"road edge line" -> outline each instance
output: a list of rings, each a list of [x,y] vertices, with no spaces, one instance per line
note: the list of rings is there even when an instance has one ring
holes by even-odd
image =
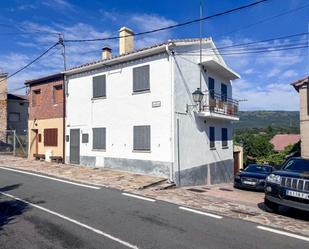
[[[0,194],[24,203],[31,206],[36,208],[53,215],[63,219],[79,226],[87,229],[93,232],[103,236],[114,241],[119,243],[129,248],[134,249],[140,249],[135,245],[133,245],[129,243],[111,235],[100,230],[92,227],[76,220],[68,217],[56,212],[43,207],[38,205],[14,196],[10,194],[5,193],[1,191],[0,190]]]
[[[224,216],[217,215],[210,213],[205,212],[193,209],[181,206],[179,206],[179,209],[190,212],[203,215],[214,218],[218,219],[222,219],[223,217]]]
[[[304,237],[306,236],[299,235],[292,233],[287,232],[275,229],[263,226],[257,226],[258,229],[274,233],[287,236],[290,237],[302,240],[307,241],[309,242],[309,237]]]
[[[67,180],[61,179],[54,177],[43,175],[31,172],[20,170],[14,169],[9,167],[5,167],[1,166],[0,169],[1,169],[5,170],[19,173],[29,175],[35,176],[47,179],[61,182],[65,183],[82,187],[94,189],[98,190],[102,188],[101,187],[88,185],[86,184],[74,182]]]
[[[149,198],[133,194],[127,193],[123,192],[125,193],[122,193],[122,195],[134,198],[143,200],[151,202],[156,202],[156,200],[154,199]]]

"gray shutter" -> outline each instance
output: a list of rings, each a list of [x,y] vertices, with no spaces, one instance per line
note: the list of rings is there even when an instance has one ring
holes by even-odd
[[[149,65],[146,65],[144,66],[133,68],[133,92],[137,92],[141,91],[150,90],[150,69]]]
[[[209,136],[210,144],[210,148],[214,148],[215,146],[215,127],[209,127]]]
[[[134,142],[133,140],[134,145],[133,146],[134,150],[150,150],[151,148],[151,130],[150,126],[134,126],[133,128],[134,138]]]
[[[228,145],[227,142],[228,138],[228,134],[227,134],[228,132],[227,128],[222,128],[222,146],[225,147]]]
[[[104,97],[106,97],[106,75],[103,75],[99,76],[93,77],[93,98]]]
[[[106,128],[93,128],[93,149],[106,149]]]

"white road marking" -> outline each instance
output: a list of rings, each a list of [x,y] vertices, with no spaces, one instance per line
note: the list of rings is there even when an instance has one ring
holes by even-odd
[[[302,240],[307,241],[309,242],[309,237],[305,237],[305,236],[298,235],[291,233],[278,230],[267,227],[261,226],[257,226],[257,228],[262,230],[272,232],[278,234],[283,235],[294,238]]]
[[[126,193],[122,193],[122,195],[123,195],[139,199],[151,202],[155,202],[156,200],[150,198],[144,197],[137,195]]]
[[[56,216],[70,222],[75,224],[79,226],[87,229],[93,232],[103,236],[119,243],[129,248],[136,249],[138,249],[138,247],[120,239],[102,231],[85,224],[73,219],[56,212],[50,210],[41,206],[37,205],[22,199],[14,196],[10,194],[5,193],[0,191],[0,194],[24,203],[28,205],[39,209],[43,211]]]
[[[77,183],[69,181],[56,178],[47,176],[34,173],[28,172],[23,171],[10,168],[4,167],[0,167],[0,169],[6,170],[14,172],[16,172],[29,175],[35,176],[48,179],[51,180],[57,181],[65,183],[87,188],[94,189],[98,190],[102,188],[94,186],[78,183]]]
[[[217,215],[213,214],[204,212],[189,208],[180,206],[179,209],[195,213],[207,216],[218,219],[222,219],[224,217]]]

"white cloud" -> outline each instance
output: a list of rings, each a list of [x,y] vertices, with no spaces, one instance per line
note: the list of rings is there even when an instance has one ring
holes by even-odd
[[[134,32],[140,32],[145,31],[152,30],[173,25],[177,24],[176,23],[175,21],[161,16],[149,14],[135,14],[131,16],[130,15],[129,23],[137,30]],[[166,31],[162,31],[135,38],[135,42],[136,48],[140,48],[144,47],[165,41],[172,38],[172,31],[170,30],[164,30]]]
[[[282,78],[290,78],[294,77],[294,79],[297,75],[298,77],[298,73],[293,70],[288,70],[286,71],[282,74]]]
[[[288,84],[282,84],[278,83],[278,84],[273,83],[268,85],[264,87],[256,86],[252,85],[251,87],[243,88],[235,83],[233,86],[233,92],[234,96],[241,96],[242,99],[248,100],[240,103],[240,109],[243,110],[299,110],[299,98],[298,94],[293,87]]]
[[[74,5],[73,5],[67,1],[63,0],[46,0],[42,2],[42,4],[50,8],[57,10],[65,11],[70,10],[75,10],[75,9]]]
[[[269,78],[276,76],[280,73],[281,73],[281,70],[277,68],[273,68],[271,71],[270,69],[270,72],[265,76]]]

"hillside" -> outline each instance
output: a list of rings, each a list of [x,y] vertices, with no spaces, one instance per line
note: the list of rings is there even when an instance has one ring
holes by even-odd
[[[262,131],[266,129],[270,124],[274,130],[281,133],[299,133],[299,111],[242,111],[239,113],[240,121],[235,123],[235,132],[237,133],[241,132],[245,130],[251,130]]]

